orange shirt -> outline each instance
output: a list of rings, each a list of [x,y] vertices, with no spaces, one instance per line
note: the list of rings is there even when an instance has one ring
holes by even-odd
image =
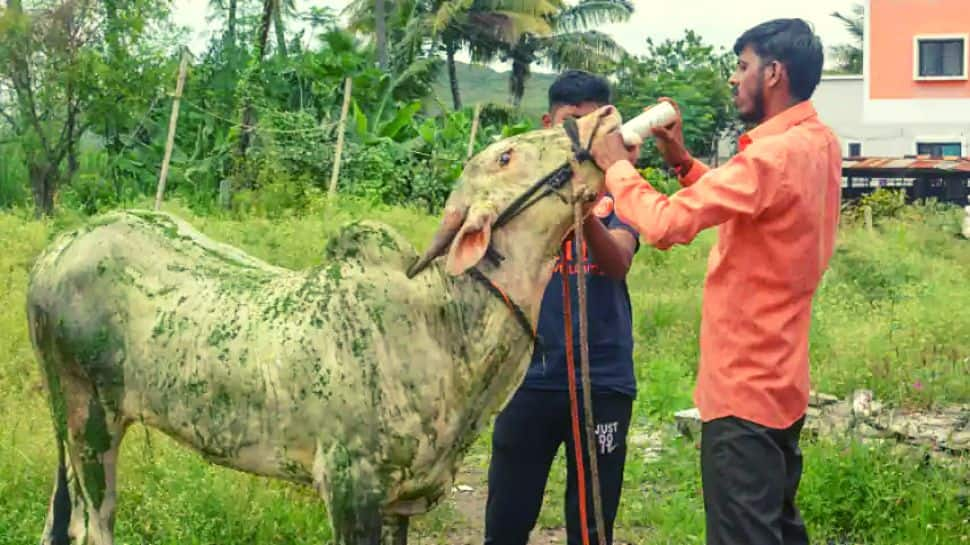
[[[645,241],[661,249],[691,242],[700,230],[718,225],[717,243],[710,252],[703,296],[699,373],[694,399],[704,422],[731,415],[773,428],[787,428],[806,413],[809,393],[808,341],[813,296],[833,253],[841,201],[841,152],[837,138],[829,128],[821,123],[812,104],[805,100],[741,136],[739,153],[722,167],[712,170],[698,161],[680,180],[685,187],[669,198],[653,189],[626,160],[615,164],[607,171],[606,184],[616,201],[617,215],[638,230]]]

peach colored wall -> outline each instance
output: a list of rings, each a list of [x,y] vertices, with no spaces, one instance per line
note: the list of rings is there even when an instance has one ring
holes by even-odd
[[[925,99],[960,98],[970,98],[970,81],[918,81],[914,79],[914,36],[924,34],[970,34],[970,0],[870,0],[869,11],[870,98],[875,99],[923,98]]]

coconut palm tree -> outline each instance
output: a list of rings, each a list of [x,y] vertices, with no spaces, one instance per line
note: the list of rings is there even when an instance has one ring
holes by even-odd
[[[394,50],[403,45],[403,50],[413,52],[426,47],[430,38],[430,49],[443,51],[446,59],[454,108],[461,108],[460,91],[457,76],[455,56],[463,48],[471,49],[473,58],[495,57],[499,45],[512,43],[525,33],[548,34],[552,30],[548,18],[566,5],[561,0],[403,0],[395,3],[395,9],[388,19],[392,26],[387,33],[389,42],[394,42]],[[376,0],[353,0],[344,11],[349,17],[351,30],[378,34],[375,14]]]
[[[542,15],[548,26],[544,28],[536,26],[530,31],[523,31],[514,41],[506,42],[508,46],[496,48],[493,52],[506,61],[512,61],[512,68],[509,78],[510,101],[513,107],[519,108],[524,93],[527,80],[531,74],[531,64],[543,60],[557,70],[572,68],[603,72],[608,71],[626,55],[626,51],[606,34],[588,29],[607,23],[626,21],[635,10],[630,0],[582,0],[576,4],[565,5],[561,2],[555,4],[559,9],[552,12],[546,11]],[[521,3],[514,0],[493,0],[498,3]],[[484,61],[488,55],[482,55]]]
[[[404,0],[397,2],[393,10],[381,17],[385,0],[353,0],[345,10],[350,22],[350,29],[359,32],[375,34],[378,63],[383,68],[387,68],[387,42],[394,43],[394,49],[406,54],[406,60],[413,60],[425,47],[429,38],[432,42],[432,49],[443,49],[446,56],[455,109],[460,108],[461,104],[454,58],[465,41],[462,28],[465,14],[474,5],[474,0]]]
[[[853,38],[853,43],[836,45],[830,49],[836,60],[837,70],[848,73],[861,74],[863,70],[864,11],[864,7],[860,4],[854,4],[849,15],[844,15],[838,12],[834,12],[830,15],[840,20]]]
[[[374,9],[376,43],[378,64],[381,69],[387,69],[387,38],[385,4],[384,0],[375,0],[375,11]]]
[[[252,4],[238,0],[209,0],[209,5],[216,14],[213,18],[220,19],[225,15],[226,21],[226,31],[224,35],[224,42],[228,50],[237,46],[237,29],[240,13],[241,4],[246,5]],[[274,29],[277,51],[284,57],[287,53],[285,26],[285,18],[293,16],[296,12],[295,0],[273,0],[268,4],[260,3],[264,8],[268,6],[271,23]]]
[[[261,63],[265,55],[268,40],[269,28],[273,15],[275,5],[279,0],[263,0],[262,5],[262,12],[256,38],[256,50],[255,54],[257,63]],[[255,120],[255,111],[250,99],[247,98],[244,104],[241,123],[241,131],[237,151],[237,158],[244,159],[249,146],[251,142],[251,135],[253,124]]]
[[[277,44],[277,50],[280,56],[287,56],[287,48],[285,36],[285,30],[284,17],[292,16],[296,11],[295,0],[272,0],[272,16]]]
[[[238,21],[238,0],[209,0],[209,7],[218,14],[225,12],[227,22],[226,31],[223,37],[223,41],[225,49],[233,49],[236,45],[236,29]],[[209,19],[219,18],[219,15]]]

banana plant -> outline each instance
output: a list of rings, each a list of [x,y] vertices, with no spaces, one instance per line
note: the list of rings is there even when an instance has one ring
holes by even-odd
[[[405,129],[414,127],[415,117],[422,107],[421,100],[413,100],[398,104],[395,100],[395,94],[403,85],[423,82],[428,86],[437,67],[436,59],[421,59],[414,62],[400,74],[383,74],[379,81],[379,97],[373,110],[366,112],[361,108],[359,101],[353,100],[354,125],[358,137],[366,143],[382,138],[401,141],[410,135],[404,133]]]

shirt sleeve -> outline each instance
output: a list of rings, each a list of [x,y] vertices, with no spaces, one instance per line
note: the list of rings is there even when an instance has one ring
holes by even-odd
[[[738,215],[756,216],[772,204],[776,197],[782,174],[784,156],[767,144],[754,143],[720,168],[710,170],[698,161],[681,180],[687,186],[669,197],[657,191],[625,160],[611,166],[606,175],[607,188],[615,197],[615,213],[625,222],[633,226],[648,243],[664,250],[676,244],[688,244],[702,230],[722,223]]]
[[[678,177],[682,187],[688,187],[692,185],[711,169],[709,167],[698,159],[693,159],[691,167],[688,172]]]

